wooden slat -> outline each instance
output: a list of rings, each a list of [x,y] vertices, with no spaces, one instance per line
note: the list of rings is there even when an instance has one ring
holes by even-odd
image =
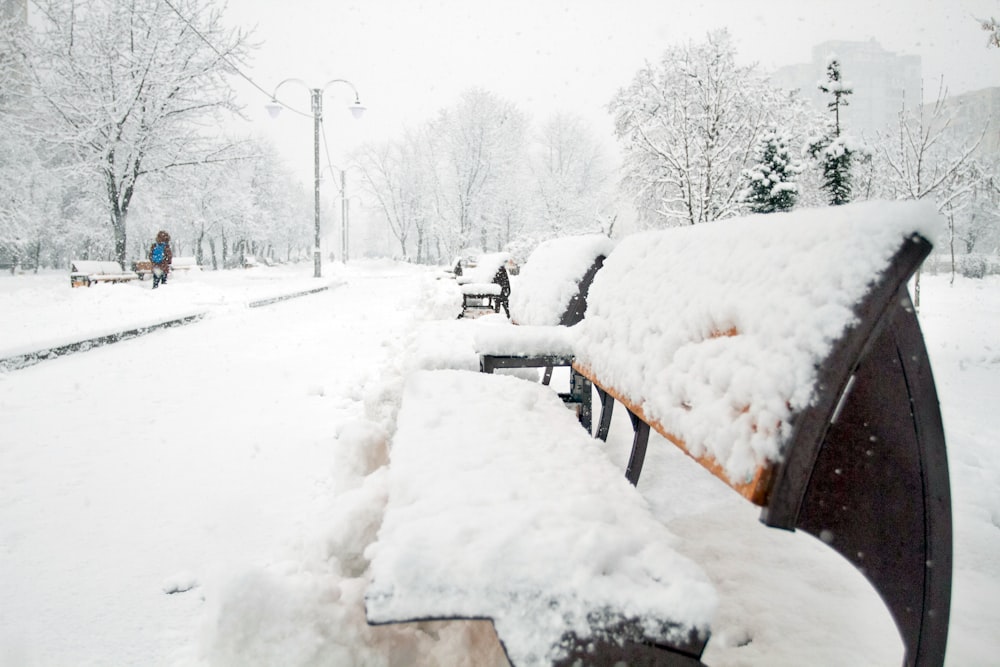
[[[750,481],[743,483],[734,482],[729,478],[720,464],[710,455],[694,456],[685,441],[667,430],[659,421],[648,418],[638,403],[615,388],[600,381],[591,370],[578,362],[574,362],[572,368],[613,397],[647,424],[654,430],[683,451],[706,469],[748,500],[759,506],[766,506],[775,467],[773,464],[758,467]]]

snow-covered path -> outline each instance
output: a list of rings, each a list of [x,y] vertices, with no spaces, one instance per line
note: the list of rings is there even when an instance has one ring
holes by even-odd
[[[361,414],[361,390],[385,353],[384,344],[404,328],[417,281],[397,281],[384,273],[357,276],[333,290],[259,309],[218,313],[197,324],[59,359],[0,377],[0,404],[4,432],[19,436],[4,443],[0,482],[0,645],[3,665],[137,664],[168,664],[188,650],[203,606],[203,586],[242,568],[280,556],[268,551],[291,540],[327,489],[339,426]],[[163,586],[203,584],[185,593],[166,595]],[[395,302],[399,308],[371,307]]]
[[[148,665],[175,667],[306,665],[436,665],[479,667],[505,664],[489,622],[370,627],[364,620],[365,549],[375,537],[385,499],[385,444],[404,372],[420,351],[429,363],[468,362],[447,330],[490,324],[486,319],[456,323],[447,285],[423,268],[376,262],[331,267],[333,290],[256,309],[244,307],[253,298],[315,284],[310,267],[250,272],[207,272],[153,293],[141,284],[98,291],[69,290],[62,275],[0,278],[0,352],[61,337],[84,338],[95,328],[137,324],[151,313],[195,307],[212,311],[202,322],[0,374],[0,667],[75,667],[79,665]],[[652,442],[638,489],[681,542],[677,548],[700,563],[716,585],[722,601],[704,661],[716,665],[899,665],[901,646],[886,610],[856,570],[807,534],[762,529],[756,510],[675,448]],[[996,333],[1000,315],[1000,279],[960,280],[951,288],[947,276],[925,276],[921,318],[938,388],[948,441],[955,527],[955,571],[947,663],[956,666],[996,664],[1000,615],[1000,457],[995,443],[1000,431],[1000,357]],[[626,414],[619,410],[605,451],[624,467],[632,436]],[[163,588],[193,585],[187,592],[167,596]],[[432,321],[416,322],[418,304]],[[484,428],[469,443],[491,434]]]

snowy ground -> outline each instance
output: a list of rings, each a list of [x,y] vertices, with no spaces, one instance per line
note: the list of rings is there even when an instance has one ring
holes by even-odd
[[[432,318],[449,309],[433,273],[401,264],[326,265],[324,279],[310,278],[311,266],[183,275],[153,293],[148,282],[70,290],[65,274],[0,277],[0,357],[188,312],[207,312],[198,323],[0,374],[0,666],[129,665],[502,665],[502,655],[487,623],[368,628],[363,619],[364,547],[373,539],[382,507],[387,431],[392,424],[409,334],[421,323],[418,308],[429,303]],[[810,536],[766,529],[757,522],[757,510],[668,446],[653,440],[639,489],[715,582],[721,602],[705,661],[713,665],[899,665],[901,650],[891,620],[860,575]],[[950,457],[955,523],[955,573],[948,665],[996,665],[1000,644],[1000,474],[1000,279],[976,281],[924,275],[921,315],[940,395]],[[249,301],[318,286],[330,284],[330,290],[256,309],[245,308]],[[629,425],[618,421],[607,446],[609,457],[625,462]]]

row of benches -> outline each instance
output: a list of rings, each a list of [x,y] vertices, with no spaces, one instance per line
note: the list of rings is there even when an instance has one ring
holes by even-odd
[[[950,487],[944,437],[932,373],[906,284],[930,250],[940,222],[932,207],[917,203],[867,203],[820,210],[765,216],[629,236],[610,252],[589,288],[582,321],[576,326],[492,326],[480,342],[481,367],[572,365],[572,387],[564,402],[549,388],[515,378],[456,370],[415,370],[406,382],[391,449],[388,504],[372,557],[365,613],[372,624],[444,619],[490,619],[513,664],[698,664],[710,635],[716,593],[707,575],[676,548],[678,543],[636,491],[652,430],[675,445],[760,509],[763,525],[811,533],[862,572],[883,599],[902,637],[907,665],[940,665],[944,659],[949,618],[951,575]],[[606,438],[616,401],[627,411],[634,429],[632,451],[623,476],[591,438]],[[595,433],[589,420],[592,390],[601,408]]]
[[[125,271],[120,263],[113,261],[85,260],[76,260],[71,263],[70,279],[71,287],[90,286],[101,283],[118,283],[127,282],[138,279],[143,281],[147,275],[151,275],[153,270],[152,263],[148,261],[139,261],[133,262],[131,271]],[[174,257],[171,266],[171,271],[197,271],[201,270],[194,257]]]

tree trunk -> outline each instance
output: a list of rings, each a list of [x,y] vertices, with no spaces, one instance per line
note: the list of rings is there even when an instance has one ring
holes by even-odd
[[[212,264],[213,270],[218,270],[218,261],[215,241],[214,237],[209,237],[208,240],[209,245],[211,254]]]
[[[126,227],[127,211],[116,211],[112,216],[111,221],[114,237],[114,254],[116,261],[124,267],[125,265],[127,242]]]
[[[955,233],[954,214],[950,212],[948,217],[949,221],[949,241],[951,261],[951,270],[950,285],[954,284],[956,269],[954,242]]]
[[[204,257],[203,245],[203,241],[205,236],[205,232],[203,227],[196,238],[195,252],[196,262],[198,265],[202,265]]]

